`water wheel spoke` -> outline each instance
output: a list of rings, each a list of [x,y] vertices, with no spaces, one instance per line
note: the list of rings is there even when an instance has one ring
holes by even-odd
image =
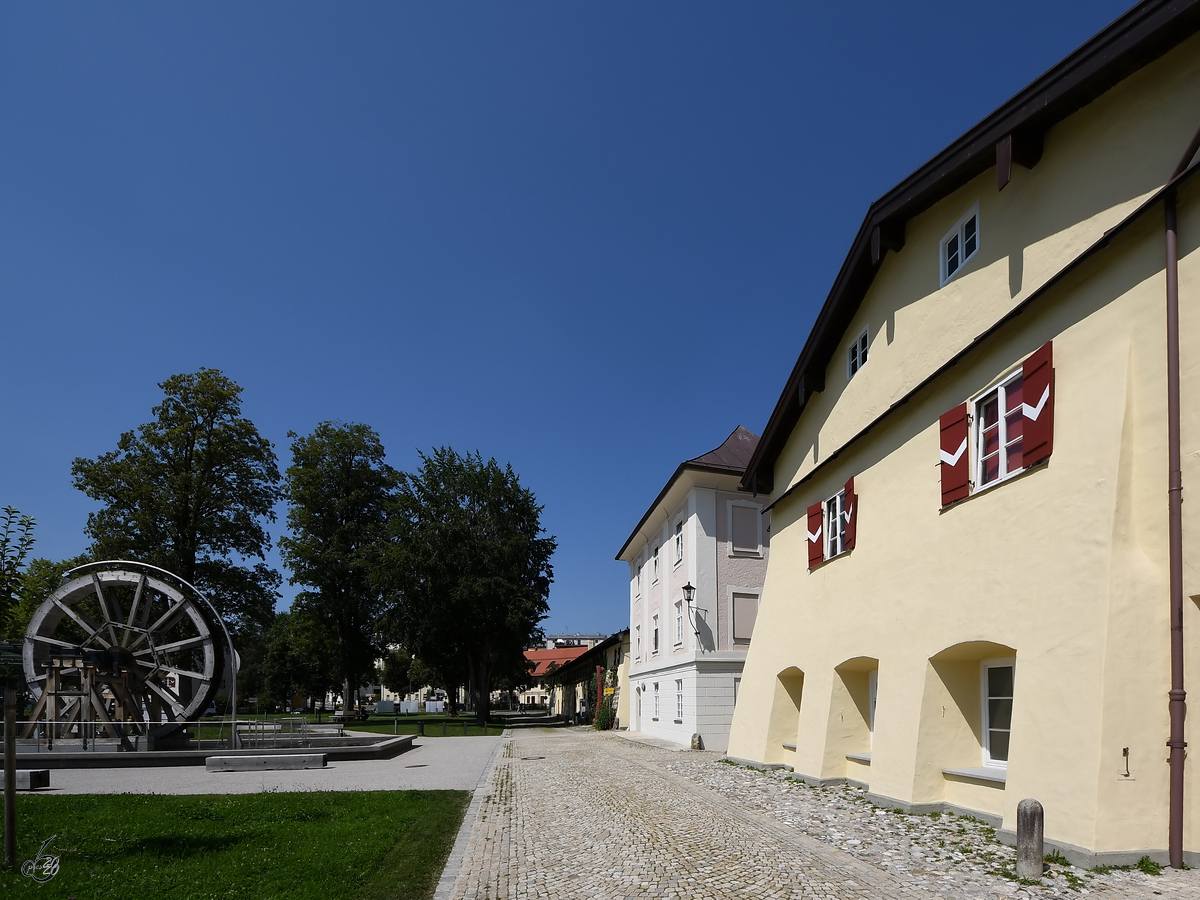
[[[130,608],[129,614],[126,623],[126,629],[124,639],[127,643],[131,635],[136,633],[132,631],[137,614],[143,595],[147,580],[146,576],[143,573],[140,577]],[[121,646],[127,646],[124,642]],[[147,604],[147,615],[149,604]]]
[[[111,640],[111,645],[117,645],[119,642],[114,627],[114,622],[120,619],[119,605],[114,594],[113,602],[117,607],[117,612],[115,616],[110,610],[109,602],[104,593],[98,573],[93,574],[92,578],[98,602],[105,619],[104,627],[107,627]]]
[[[206,635],[198,635],[198,636],[187,638],[170,643],[157,645],[153,650],[141,651],[134,655],[139,656],[149,652],[155,652],[164,653],[180,649],[184,649],[207,644],[212,639]]]
[[[79,625],[88,636],[88,640],[93,639],[99,641],[108,650],[109,646],[100,635],[103,626],[94,622],[91,618],[81,611],[76,610],[57,599],[53,601],[54,605]]]
[[[185,718],[186,710],[181,704],[164,689],[158,685],[152,682],[147,682],[146,687],[163,701],[172,710],[177,720]]]
[[[30,639],[44,643],[75,651],[79,648],[74,644],[70,643],[46,636],[37,634],[33,634]]]
[[[148,633],[159,634],[168,630],[174,623],[177,618],[185,612],[188,602],[187,597],[171,604],[169,609],[151,626],[147,629]]]
[[[206,684],[209,680],[209,676],[201,672],[172,668],[165,670],[173,674],[182,677],[187,677]]]

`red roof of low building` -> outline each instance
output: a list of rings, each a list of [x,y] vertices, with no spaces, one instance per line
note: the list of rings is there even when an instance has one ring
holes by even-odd
[[[560,667],[585,653],[589,648],[582,646],[570,646],[569,647],[527,650],[524,655],[532,666],[530,674],[534,676],[542,676],[546,674],[550,665],[555,663]]]

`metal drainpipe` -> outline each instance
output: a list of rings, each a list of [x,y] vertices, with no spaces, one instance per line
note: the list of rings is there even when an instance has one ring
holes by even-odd
[[[1180,436],[1180,379],[1177,197],[1173,188],[1164,197],[1166,261],[1167,341],[1167,394],[1169,486],[1168,490],[1171,657],[1171,689],[1169,693],[1170,737],[1167,744],[1170,749],[1169,766],[1169,858],[1171,867],[1178,869],[1183,867],[1184,785],[1186,693],[1184,678],[1182,495]],[[1185,171],[1200,145],[1199,128],[1172,176],[1172,181]]]
[[[1186,709],[1186,692],[1184,687],[1181,498],[1179,344],[1178,299],[1178,257],[1176,199],[1173,190],[1165,198],[1167,308],[1167,383],[1169,482],[1169,554],[1171,645],[1171,689],[1169,693],[1170,728],[1170,758],[1169,843],[1170,866],[1181,869],[1183,863],[1184,763],[1185,755],[1184,724]]]

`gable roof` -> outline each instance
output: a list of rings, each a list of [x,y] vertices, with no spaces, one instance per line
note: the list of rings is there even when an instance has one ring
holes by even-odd
[[[740,487],[758,494],[774,490],[774,466],[812,393],[824,390],[824,372],[866,294],[887,251],[903,248],[905,223],[996,164],[999,153],[1007,153],[1016,163],[1032,167],[1040,158],[1042,137],[1050,128],[1200,30],[1200,0],[1149,0],[1139,3],[1038,78],[870,206],[767,423],[761,440],[747,465]]]
[[[701,471],[740,476],[744,474],[748,463],[759,444],[759,437],[740,425],[719,446],[700,456],[686,460],[679,465],[637,524],[616,555],[618,561],[674,484],[688,470]]]
[[[584,652],[565,664],[551,676],[553,681],[564,682],[581,681],[587,679],[587,671],[591,666],[603,662],[606,653],[611,647],[619,645],[628,640],[630,633],[629,627],[613,634],[601,642],[590,648],[586,648]]]
[[[525,658],[532,666],[528,673],[534,677],[540,677],[547,674],[547,670],[551,664],[556,664],[561,667],[574,660],[590,648],[579,646],[572,647],[537,649],[524,651]]]

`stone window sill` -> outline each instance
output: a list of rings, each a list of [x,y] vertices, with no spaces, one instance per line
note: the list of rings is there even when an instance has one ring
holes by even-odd
[[[783,743],[782,746],[785,749],[793,751],[797,750],[797,745],[794,743]]]
[[[989,767],[976,767],[943,769],[943,775],[989,782],[1004,785],[1006,781],[1007,772],[1005,768]]]
[[[872,753],[867,753],[865,754],[846,754],[846,759],[870,765],[872,760]]]

